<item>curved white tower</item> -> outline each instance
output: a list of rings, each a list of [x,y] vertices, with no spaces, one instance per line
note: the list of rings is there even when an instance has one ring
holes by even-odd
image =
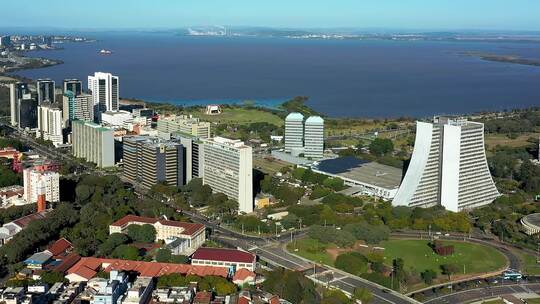
[[[447,209],[455,212],[478,207],[491,203],[499,194],[491,177],[487,163],[484,147],[484,127],[482,123],[468,121],[464,119],[453,119],[445,117],[436,117],[433,123],[417,122],[417,131],[414,149],[410,164],[402,183],[393,201],[393,205],[402,205],[414,207],[429,207],[440,204]]]

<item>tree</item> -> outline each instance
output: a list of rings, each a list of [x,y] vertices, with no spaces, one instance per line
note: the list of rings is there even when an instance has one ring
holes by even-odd
[[[166,263],[170,262],[172,257],[172,254],[170,249],[166,248],[159,248],[157,252],[155,258],[157,262]]]
[[[358,223],[349,224],[344,227],[344,230],[349,232],[357,239],[363,240],[370,244],[376,244],[384,240],[388,239],[390,232],[389,227],[382,225],[373,225],[363,222]]]
[[[128,245],[119,245],[112,253],[112,257],[115,258],[129,260],[138,260],[139,258],[139,249],[135,247]]]
[[[393,142],[390,139],[376,138],[371,143],[369,147],[370,151],[370,153],[377,156],[381,156],[389,154],[393,152],[394,148]]]
[[[433,281],[437,276],[437,272],[433,270],[429,269],[421,273],[421,277],[427,285],[431,285],[433,282]]]
[[[154,242],[156,237],[156,232],[155,228],[151,225],[149,224],[139,225],[133,224],[127,227],[128,236],[134,241],[137,242],[142,242],[147,243]]]
[[[105,257],[111,254],[115,248],[123,244],[126,244],[129,240],[129,239],[125,234],[119,233],[114,233],[109,236],[109,238],[105,242],[98,247],[98,255],[101,256]]]
[[[281,297],[293,303],[303,304],[318,303],[321,301],[319,293],[316,291],[315,284],[300,272],[287,270],[280,268],[265,274],[265,281],[261,284],[264,291],[279,295]]]
[[[353,298],[356,300],[360,300],[362,304],[368,304],[373,298],[373,294],[366,288],[355,288],[353,294]]]
[[[342,270],[358,276],[368,271],[368,261],[365,256],[358,252],[350,252],[348,253],[340,254],[336,259],[335,263],[335,267]]]
[[[443,274],[448,275],[449,280],[451,279],[451,275],[457,273],[459,270],[456,264],[444,264],[440,266]]]
[[[335,191],[339,191],[345,188],[344,183],[342,179],[337,177],[328,177],[323,181],[323,185],[326,187],[333,189]]]
[[[65,282],[66,280],[63,273],[54,271],[47,271],[40,274],[42,282],[47,284],[50,286],[58,282]]]
[[[288,229],[298,227],[299,223],[299,219],[295,214],[291,213],[290,213],[284,217],[283,218],[281,221],[281,226],[282,224],[283,228]]]

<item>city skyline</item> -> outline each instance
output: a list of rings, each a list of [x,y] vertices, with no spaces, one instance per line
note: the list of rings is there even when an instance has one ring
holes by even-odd
[[[118,1],[107,3],[103,0],[96,0],[92,6],[76,7],[66,10],[63,1],[56,0],[45,2],[30,0],[24,14],[6,14],[0,21],[0,28],[11,28],[15,27],[36,28],[103,29],[107,28],[132,29],[176,28],[198,25],[261,26],[287,28],[361,28],[439,30],[445,29],[510,30],[540,30],[540,22],[534,13],[540,10],[540,3],[529,0],[520,0],[511,2],[499,0],[493,1],[481,0],[472,2],[463,0],[451,1],[438,1],[412,0],[405,4],[399,1],[393,0],[383,2],[371,0],[358,1],[344,0],[337,3],[317,2],[302,0],[291,2],[280,0],[264,3],[241,0],[230,3],[223,1],[184,1],[180,2],[166,1],[151,2],[141,1]],[[19,6],[14,2],[4,4],[5,11],[16,11]],[[106,3],[108,11],[100,10]]]

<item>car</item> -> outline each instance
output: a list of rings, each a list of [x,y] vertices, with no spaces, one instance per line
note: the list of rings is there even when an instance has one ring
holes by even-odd
[[[390,290],[388,289],[382,289],[381,291],[384,293],[390,293]]]

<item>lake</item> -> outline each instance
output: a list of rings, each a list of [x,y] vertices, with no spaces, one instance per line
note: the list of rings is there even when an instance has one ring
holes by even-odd
[[[49,77],[59,82],[65,78],[78,78],[86,82],[87,76],[96,71],[110,72],[120,77],[120,96],[187,105],[193,104],[228,103],[252,100],[264,106],[274,106],[294,96],[309,96],[308,105],[331,117],[396,117],[401,116],[424,117],[439,114],[458,114],[489,110],[500,110],[540,105],[540,67],[485,61],[461,53],[472,51],[540,59],[540,44],[529,43],[402,41],[308,40],[277,38],[233,37],[192,37],[161,33],[93,33],[85,36],[98,39],[96,43],[67,43],[63,50],[34,52],[28,54],[63,60],[64,64],[47,68],[17,72],[17,74],[32,78]],[[99,49],[111,50],[113,55],[99,55]]]

